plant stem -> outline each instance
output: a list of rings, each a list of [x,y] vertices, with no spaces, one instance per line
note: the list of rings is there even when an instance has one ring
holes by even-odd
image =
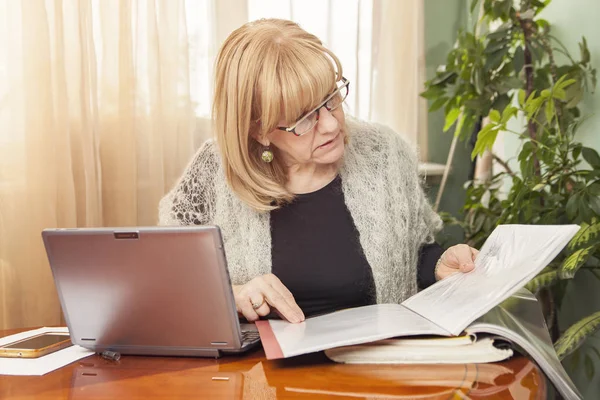
[[[533,21],[530,19],[522,19],[519,15],[518,20],[523,32],[525,45],[524,48],[524,72],[526,80],[526,98],[529,98],[534,89],[534,81],[533,60],[531,48],[533,29]],[[527,127],[530,138],[533,140],[537,140],[536,126],[534,120],[528,120]],[[535,175],[540,177],[540,169],[541,171],[539,160],[536,154],[535,144],[532,152]],[[526,0],[521,1],[521,11],[527,11],[530,7],[530,1]]]
[[[496,155],[497,154],[492,153],[492,155],[493,159],[501,165],[511,177],[515,177],[516,175],[509,166],[506,162]]]

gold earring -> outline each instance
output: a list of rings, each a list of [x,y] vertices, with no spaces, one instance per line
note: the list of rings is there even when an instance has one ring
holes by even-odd
[[[266,163],[270,163],[273,161],[274,155],[270,148],[267,146],[263,151],[261,155],[261,157],[262,161]]]

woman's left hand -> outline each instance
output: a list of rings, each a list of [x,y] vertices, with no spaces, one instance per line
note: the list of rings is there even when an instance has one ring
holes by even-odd
[[[435,276],[437,280],[443,279],[457,272],[464,272],[462,273],[470,272],[474,267],[474,261],[479,251],[465,244],[459,244],[449,248],[443,253],[435,270]]]

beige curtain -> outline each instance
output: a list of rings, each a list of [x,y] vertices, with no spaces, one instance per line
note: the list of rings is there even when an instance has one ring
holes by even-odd
[[[372,67],[372,87],[370,108],[372,120],[389,125],[417,147],[422,160],[427,160],[427,102],[418,95],[424,90],[425,75],[424,10],[423,0],[373,0]]]
[[[88,226],[154,225],[156,221],[156,210],[159,199],[175,180],[191,156],[194,118],[189,92],[188,47],[184,0],[0,0],[0,329],[56,324],[61,322],[60,308],[40,235],[42,228]]]

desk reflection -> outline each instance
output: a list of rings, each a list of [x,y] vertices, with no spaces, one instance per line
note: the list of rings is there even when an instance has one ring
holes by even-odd
[[[332,363],[321,353],[298,357],[289,360],[267,361],[260,350],[246,357],[227,357],[217,360],[186,358],[163,358],[124,356],[120,362],[112,362],[95,357],[84,360],[73,368],[70,395],[70,400],[99,399],[196,398],[217,399],[371,399],[375,398],[404,399],[546,399],[546,380],[538,368],[530,361],[522,356],[497,364],[435,365],[345,365]]]
[[[240,372],[220,372],[215,368],[177,368],[163,371],[154,369],[121,367],[121,365],[102,365],[89,363],[77,366],[73,371],[72,386],[70,399],[74,400],[91,399],[140,399],[163,398],[167,399],[176,398],[207,398],[240,399],[244,398],[244,374]]]
[[[267,388],[273,396],[261,398],[277,399],[286,398],[339,398],[434,399],[546,399],[545,378],[532,362],[524,358],[517,358],[503,363],[487,364],[439,365],[345,365],[328,363],[323,355],[312,355],[299,366],[299,360],[289,360],[257,363],[251,370],[245,373],[244,398],[251,398],[254,392],[267,393]]]

